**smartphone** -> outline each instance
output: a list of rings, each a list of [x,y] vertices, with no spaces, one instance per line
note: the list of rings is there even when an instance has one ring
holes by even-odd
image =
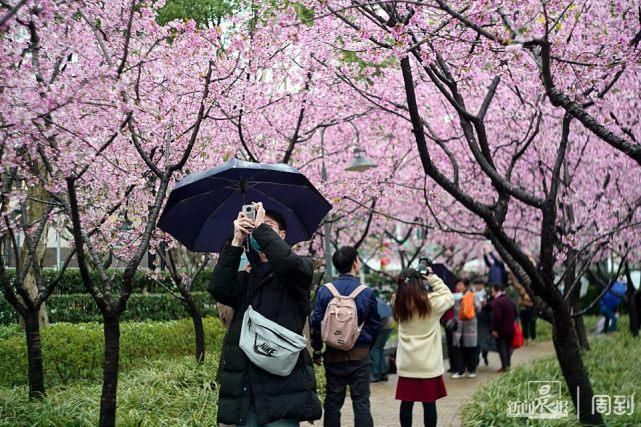
[[[241,209],[241,212],[245,214],[251,221],[255,221],[256,217],[256,211],[254,205],[243,205]]]

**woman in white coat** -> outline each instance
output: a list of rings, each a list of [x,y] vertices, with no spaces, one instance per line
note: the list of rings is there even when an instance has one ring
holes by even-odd
[[[401,427],[412,426],[412,411],[414,402],[422,402],[424,410],[424,426],[435,427],[437,422],[436,401],[447,395],[443,378],[444,369],[443,364],[441,328],[439,321],[444,312],[454,305],[453,295],[441,279],[429,270],[429,274],[424,276],[414,269],[407,269],[402,271],[397,280],[398,285],[393,302],[394,317],[399,326],[397,355],[396,359],[398,378],[396,399],[401,400],[400,419]]]

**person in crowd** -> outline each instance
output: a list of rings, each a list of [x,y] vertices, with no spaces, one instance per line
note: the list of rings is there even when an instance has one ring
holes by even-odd
[[[603,333],[613,332],[617,330],[617,320],[618,320],[616,312],[619,306],[624,300],[627,289],[627,284],[620,280],[617,280],[611,285],[609,290],[601,297],[600,304],[600,312],[605,318]]]
[[[436,400],[447,395],[443,378],[444,369],[443,364],[441,329],[439,321],[441,317],[454,303],[453,295],[443,281],[429,269],[426,275],[422,275],[417,270],[409,268],[402,271],[398,277],[398,285],[392,303],[394,318],[398,324],[399,343],[396,358],[398,378],[396,393],[396,399],[401,401],[400,414],[400,427],[410,427],[412,423],[412,413],[414,402],[422,402],[424,411],[424,426],[435,427],[437,424]]]
[[[333,289],[325,285],[318,290],[310,323],[315,364],[320,365],[324,362],[326,377],[326,395],[324,403],[324,425],[328,427],[340,426],[341,411],[346,395],[346,388],[349,386],[353,407],[355,427],[368,427],[374,425],[370,408],[370,380],[372,368],[369,351],[376,341],[381,325],[377,301],[372,288],[362,287],[358,278],[361,266],[356,248],[349,246],[340,247],[333,255],[332,260],[335,269],[340,273],[338,278],[332,282]],[[326,344],[325,353],[322,352],[323,344],[321,332],[322,324],[328,306],[335,296],[334,291],[343,296],[353,296],[357,311],[357,322],[362,328],[353,348],[344,351]]]
[[[477,358],[477,367],[480,363],[480,359],[482,355],[485,366],[489,365],[488,355],[490,351],[497,352],[496,343],[495,339],[491,333],[492,309],[493,300],[491,296],[485,288],[485,284],[481,281],[477,280],[474,285],[477,308],[479,305],[481,310],[477,312],[477,333],[478,337]]]
[[[494,301],[492,307],[492,335],[496,338],[497,346],[502,365],[498,372],[505,372],[510,369],[512,350],[511,345],[515,332],[515,328],[514,323],[517,318],[517,307],[505,293],[505,287],[500,284],[494,284],[492,290]]]
[[[215,300],[233,309],[233,315],[223,345],[217,378],[220,388],[218,396],[218,422],[227,425],[250,426],[298,426],[301,421],[313,421],[321,418],[321,407],[316,391],[316,384],[311,357],[305,348],[300,352],[295,367],[288,376],[274,375],[251,363],[239,344],[243,318],[250,305],[266,318],[300,335],[310,311],[310,292],[312,284],[313,267],[311,260],[295,254],[286,242],[287,223],[280,213],[273,211],[265,211],[261,203],[256,203],[254,221],[241,212],[234,222],[234,233],[232,241],[223,247],[208,289]],[[256,261],[247,270],[239,268],[246,240],[255,256],[248,257]]]
[[[459,279],[456,284],[454,297],[455,301],[454,310],[454,319],[457,323],[457,327],[453,334],[453,344],[456,349],[455,353],[458,360],[457,365],[458,371],[452,375],[453,379],[463,378],[467,370],[467,377],[473,378],[476,377],[478,336],[477,332],[478,325],[476,313],[481,310],[481,306],[473,291],[470,287],[467,279]]]
[[[501,284],[506,287],[507,283],[507,273],[506,268],[503,262],[491,251],[489,247],[484,247],[484,255],[483,255],[486,266],[489,268],[488,275],[488,283],[493,284]]]
[[[379,316],[381,320],[381,327],[380,332],[371,350],[370,355],[372,362],[372,373],[371,382],[388,381],[388,366],[385,354],[385,346],[394,328],[395,323],[393,318],[393,314],[390,304],[376,290],[375,292]]]
[[[454,317],[454,308],[452,307],[444,313],[440,320],[441,324],[445,330],[447,352],[449,363],[449,368],[446,372],[453,374],[458,372],[458,362],[457,347],[454,346],[453,334],[457,327],[457,323]]]
[[[523,334],[526,346],[530,345],[530,339],[533,346],[536,338],[536,326],[537,316],[533,301],[525,288],[518,280],[514,274],[510,272],[510,281],[512,285],[518,292],[519,296],[517,305],[519,309],[519,317],[521,321],[521,325],[523,330]]]

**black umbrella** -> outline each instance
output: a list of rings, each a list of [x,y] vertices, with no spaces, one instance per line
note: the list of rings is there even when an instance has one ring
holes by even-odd
[[[457,280],[456,275],[449,270],[444,264],[440,263],[435,263],[431,266],[433,272],[446,284],[451,291],[454,291]]]
[[[331,205],[318,191],[305,176],[293,167],[285,164],[268,164],[247,162],[236,159],[232,159],[226,163],[203,172],[188,175],[176,184],[169,197],[167,203],[158,223],[160,228],[174,237],[190,250],[198,252],[217,252],[233,232],[233,222],[244,204],[261,201],[266,209],[276,211],[282,215],[288,223],[286,241],[291,244],[309,240],[325,216],[331,209]]]

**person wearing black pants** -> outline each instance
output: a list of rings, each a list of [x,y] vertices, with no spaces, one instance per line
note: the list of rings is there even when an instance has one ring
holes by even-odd
[[[340,274],[333,282],[320,288],[317,294],[310,322],[310,330],[313,350],[313,360],[316,365],[324,364],[326,375],[326,396],[324,404],[324,427],[341,427],[341,409],[345,400],[347,387],[349,387],[353,406],[355,427],[369,427],[373,426],[369,400],[372,369],[370,352],[379,335],[381,324],[377,300],[373,290],[359,283],[360,263],[357,250],[353,247],[345,246],[338,249],[331,258],[334,266]],[[341,335],[341,331],[323,321],[326,316],[331,301],[342,296],[352,300],[356,310],[356,318],[360,331],[354,326],[352,333],[359,332],[352,348],[342,349],[331,345],[333,341],[328,340],[324,343],[321,328],[328,327],[324,337]],[[321,351],[325,345],[325,352]]]
[[[373,421],[370,409],[370,383],[371,361],[369,355],[363,359],[356,361],[348,361],[333,363],[325,363],[326,377],[327,384],[326,389],[324,421],[324,425],[329,426],[341,426],[341,409],[344,403],[346,395],[346,387],[349,386],[353,408],[355,424],[356,427],[369,427],[373,426]]]
[[[529,340],[535,341],[536,337],[536,310],[532,307],[522,307],[519,314],[520,314],[521,323],[523,331],[523,334],[526,345],[528,344]]]
[[[412,409],[416,401],[422,403],[424,411],[424,426],[429,427],[436,427],[437,417],[436,401],[447,396],[443,375],[444,371],[440,320],[445,312],[454,305],[454,297],[444,282],[429,269],[426,274],[410,268],[403,270],[397,279],[397,287],[393,300],[393,315],[398,324],[397,372],[398,376],[395,399],[400,401],[400,426],[405,427],[412,426]]]
[[[423,407],[424,411],[424,425],[428,427],[436,427],[437,423],[437,419],[436,402],[422,402]],[[402,401],[401,404],[400,415],[400,419],[401,427],[412,427],[412,414],[414,403],[413,401]]]
[[[497,345],[502,367],[500,370],[502,372],[508,370],[511,366],[511,356],[513,351],[511,345],[512,337],[508,337],[504,338],[496,338]]]
[[[505,372],[510,368],[512,351],[511,346],[512,339],[515,333],[514,323],[517,317],[517,308],[510,298],[505,294],[503,285],[499,284],[494,284],[492,291],[494,299],[492,313],[492,334],[496,339],[502,366],[499,372]]]
[[[462,376],[467,369],[467,372],[472,374],[476,372],[476,368],[478,364],[477,359],[477,347],[458,347],[456,353],[458,356],[458,360],[456,365],[458,374]]]

